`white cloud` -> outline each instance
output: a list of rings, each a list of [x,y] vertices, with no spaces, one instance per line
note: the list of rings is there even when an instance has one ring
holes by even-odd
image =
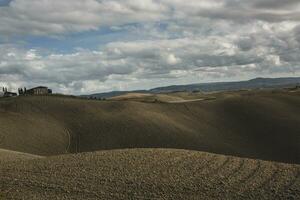
[[[167,64],[171,65],[175,65],[181,62],[180,58],[178,58],[173,54],[169,54],[167,57]]]
[[[206,18],[222,20],[226,19],[237,22],[241,21],[246,22],[250,20],[258,20],[275,22],[284,21],[300,21],[300,2],[296,0],[280,1],[282,0],[262,0],[248,1],[244,0],[240,1],[232,0],[191,0],[189,1],[177,0],[82,0],[78,1],[70,0],[12,0],[9,5],[0,7],[0,33],[7,35],[18,35],[22,34],[33,35],[56,35],[68,33],[96,30],[104,26],[117,26],[132,23],[147,22],[165,20],[183,20],[187,23],[196,23]]]
[[[44,35],[54,35],[75,32],[79,32],[99,29],[102,26],[108,26],[119,25],[128,23],[154,21],[163,18],[167,8],[162,4],[156,3],[152,0],[145,0],[141,1],[133,0],[126,0],[122,1],[114,0],[107,1],[107,0],[100,1],[94,0],[82,0],[78,1],[70,0],[13,0],[7,7],[0,7],[0,32],[1,32],[7,35],[11,34]]]
[[[71,0],[12,0],[9,6],[0,6],[0,41],[9,41],[9,45],[0,44],[0,83],[14,87],[25,85],[38,85],[43,84],[51,86],[62,92],[72,92],[83,93],[121,89],[147,88],[166,84],[183,83],[249,78],[256,76],[300,75],[300,19],[299,8],[300,2],[296,0],[255,0],[251,1],[241,0],[192,0],[188,1],[178,0]],[[50,37],[62,35],[67,38],[69,34],[101,29],[106,26],[110,27],[114,31],[124,31],[128,37],[109,40],[101,44],[99,48],[91,50],[82,48],[63,53],[31,47],[27,49],[22,45],[24,41],[18,39],[24,35]]]

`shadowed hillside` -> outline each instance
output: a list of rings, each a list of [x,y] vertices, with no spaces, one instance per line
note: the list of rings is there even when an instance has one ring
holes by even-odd
[[[90,153],[53,157],[35,160],[12,162],[0,162],[0,172],[5,172],[0,178],[0,198],[7,199],[124,199],[250,199],[300,199],[300,166],[225,156],[193,151],[155,149],[134,149],[129,150],[105,151]]]
[[[109,149],[158,147],[159,148],[171,148],[197,150],[245,157],[294,163],[300,163],[300,92],[275,91],[254,91],[252,92],[240,92],[224,93],[216,95],[216,99],[212,100],[174,104],[168,103],[148,103],[133,101],[92,101],[72,98],[58,97],[24,97],[0,100],[0,148],[40,155],[56,155],[68,152],[82,152]]]

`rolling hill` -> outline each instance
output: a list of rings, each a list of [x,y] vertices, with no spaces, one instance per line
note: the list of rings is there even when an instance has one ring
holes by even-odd
[[[205,92],[228,91],[232,91],[248,89],[260,89],[277,88],[288,87],[298,85],[300,85],[300,77],[293,77],[289,78],[257,78],[246,81],[226,82],[221,82],[205,83],[186,85],[178,85],[163,87],[155,88],[150,90],[150,92],[155,93],[161,93],[179,91],[200,91]]]
[[[300,199],[300,91],[296,89],[282,89],[280,90],[262,90],[210,93],[206,94],[200,93],[175,92],[162,94],[146,94],[142,93],[126,94],[103,101],[60,96],[27,96],[15,98],[0,99],[0,199],[177,199]]]
[[[300,93],[283,90],[271,90],[269,91],[252,91],[230,92],[214,94],[216,99],[173,104],[158,102],[154,103],[116,100],[103,101],[89,100],[65,97],[47,96],[39,96],[4,99],[0,100],[0,148],[43,156],[51,156],[55,155],[113,149],[136,148],[171,148],[203,151],[221,154],[289,163],[300,163]]]

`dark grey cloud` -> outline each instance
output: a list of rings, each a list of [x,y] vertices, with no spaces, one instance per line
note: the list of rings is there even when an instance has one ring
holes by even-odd
[[[243,38],[244,37],[240,38],[236,41],[236,45],[243,51],[248,51],[252,49],[254,46],[255,48],[255,38],[253,37],[249,37]]]
[[[300,2],[296,0],[280,1],[282,0],[255,0],[251,1],[241,0],[225,0],[221,1],[213,0],[211,1],[191,1],[187,5],[182,1],[176,1],[176,8],[177,13],[185,13],[186,16],[197,17],[202,17],[214,19],[225,19],[230,20],[241,23],[244,23],[248,21],[259,20],[273,22],[277,22],[289,20],[294,21],[300,21]],[[201,2],[203,3],[198,4],[201,6],[192,6],[197,4],[197,2]],[[206,2],[205,5],[203,2]]]
[[[253,0],[255,1],[251,1],[254,7],[258,8],[271,9],[283,9],[290,8],[295,6],[299,6],[300,2],[297,0],[287,0],[281,1],[283,0]]]

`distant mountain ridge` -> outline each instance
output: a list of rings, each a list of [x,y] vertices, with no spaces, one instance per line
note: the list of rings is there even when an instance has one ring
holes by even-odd
[[[102,98],[109,98],[133,92],[138,93],[167,93],[181,91],[191,92],[195,91],[208,92],[231,91],[246,89],[260,89],[275,88],[279,88],[293,86],[300,85],[300,77],[275,78],[259,78],[252,79],[247,81],[225,82],[201,83],[197,84],[179,85],[174,85],[163,87],[154,88],[149,90],[122,91],[115,91],[104,93],[99,93],[88,95],[83,95],[83,97]]]

